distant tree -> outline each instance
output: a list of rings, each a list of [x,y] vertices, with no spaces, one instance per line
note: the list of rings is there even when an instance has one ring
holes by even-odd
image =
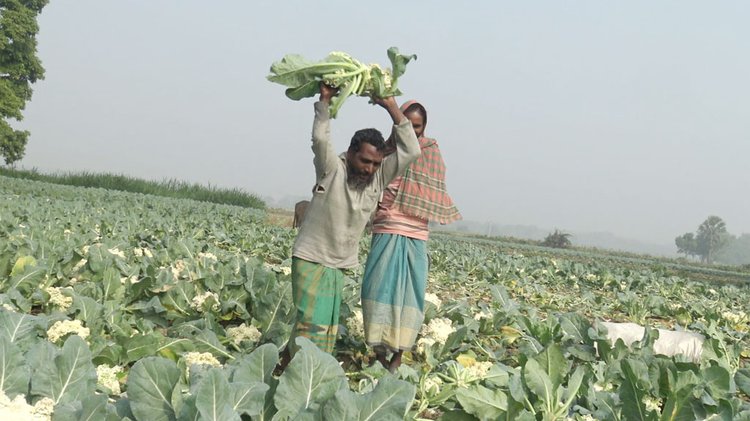
[[[745,233],[736,237],[731,235],[726,237],[727,241],[715,256],[715,261],[731,265],[750,265],[750,234]]]
[[[23,116],[21,112],[32,95],[31,84],[44,77],[44,70],[36,54],[37,50],[36,35],[38,31],[37,16],[49,0],[0,0],[0,154],[4,159],[6,164],[11,164],[23,157],[30,132],[14,130],[7,121],[9,119],[22,120]]]
[[[697,241],[695,237],[694,233],[686,233],[681,236],[675,237],[675,243],[678,249],[678,253],[685,254],[686,257],[693,257],[699,255]]]
[[[726,244],[728,234],[725,223],[720,217],[711,215],[699,226],[696,237],[699,254],[704,262],[709,264],[713,263],[715,253]]]
[[[562,248],[567,248],[572,245],[570,240],[571,234],[560,231],[556,229],[553,233],[548,234],[542,243],[542,245],[547,247]]]

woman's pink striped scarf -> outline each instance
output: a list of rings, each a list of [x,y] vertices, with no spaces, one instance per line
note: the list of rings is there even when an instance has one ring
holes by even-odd
[[[401,184],[393,203],[401,212],[443,224],[451,223],[462,218],[447,191],[445,184],[445,165],[436,141],[422,136],[419,140],[422,152],[420,157],[407,168],[402,178]]]
[[[433,139],[420,136],[419,140],[421,151],[420,157],[407,168],[402,178],[401,184],[394,200],[394,204],[402,213],[423,218],[435,222],[446,224],[461,219],[461,215],[447,192],[445,181],[446,168],[437,142]],[[402,105],[401,109],[404,110],[415,101],[410,101]]]

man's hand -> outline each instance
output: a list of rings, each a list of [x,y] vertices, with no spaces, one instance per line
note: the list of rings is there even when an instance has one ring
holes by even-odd
[[[323,82],[320,82],[320,102],[330,103],[331,98],[338,93],[338,88],[331,87]]]
[[[387,110],[390,108],[388,107],[394,107],[392,106],[398,107],[398,106],[394,97],[392,96],[384,98],[374,97],[373,95],[372,99],[374,103],[379,105]]]

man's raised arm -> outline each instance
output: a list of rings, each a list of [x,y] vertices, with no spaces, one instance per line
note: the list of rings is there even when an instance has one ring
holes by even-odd
[[[396,152],[390,155],[384,160],[382,169],[384,178],[386,184],[396,177],[402,174],[406,168],[410,164],[420,156],[421,152],[418,140],[410,121],[405,116],[396,102],[394,97],[388,97],[386,98],[373,98],[373,101],[385,109],[390,116],[394,124],[393,131],[395,142]]]
[[[318,181],[335,167],[338,159],[337,154],[330,140],[330,122],[329,109],[331,98],[339,91],[321,82],[320,87],[320,100],[314,104],[315,114],[312,133],[312,149],[314,153],[314,163],[316,174],[316,181]]]

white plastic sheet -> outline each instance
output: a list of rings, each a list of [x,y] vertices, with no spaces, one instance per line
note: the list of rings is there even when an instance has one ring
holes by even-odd
[[[700,362],[703,344],[705,337],[699,333],[684,331],[677,331],[662,329],[657,329],[659,333],[659,337],[654,344],[654,352],[661,355],[672,356],[680,354],[684,355],[694,362]],[[618,339],[622,339],[627,346],[644,338],[645,328],[635,323],[625,323],[601,322],[601,324],[607,328],[607,336],[609,340],[613,345]]]

